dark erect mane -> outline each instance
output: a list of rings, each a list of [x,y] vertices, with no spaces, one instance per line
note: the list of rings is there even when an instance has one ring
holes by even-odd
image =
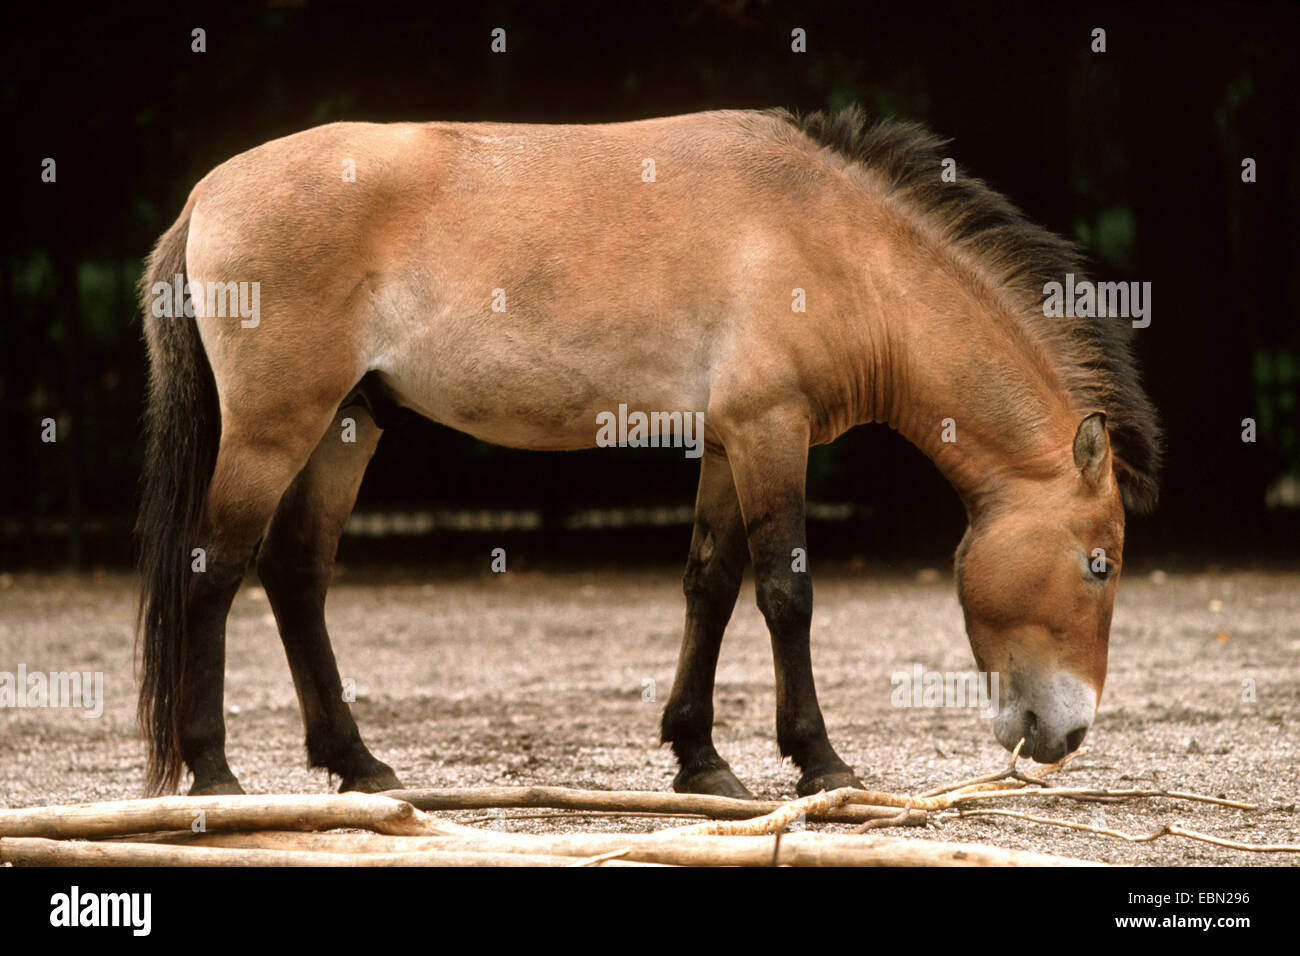
[[[939,180],[946,141],[916,123],[890,120],[869,124],[863,111],[855,104],[832,114],[818,112],[800,117],[781,109],[770,113],[794,125],[815,142],[872,171],[894,195],[899,196],[942,230],[943,237],[980,265],[1014,305],[1013,311],[1027,334],[1043,344],[1082,413],[1105,411],[1117,473],[1128,508],[1145,513],[1155,506],[1162,437],[1155,412],[1141,385],[1131,351],[1132,326],[1128,318],[1046,318],[1043,313],[1044,284],[1052,282],[1064,283],[1067,272],[1081,279],[1085,261],[1074,244],[1028,220],[1008,199],[977,178],[962,173],[951,183]]]

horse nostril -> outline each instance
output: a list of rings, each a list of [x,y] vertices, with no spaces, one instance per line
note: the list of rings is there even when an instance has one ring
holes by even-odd
[[[1078,749],[1082,743],[1086,735],[1088,729],[1086,726],[1077,728],[1067,734],[1066,740],[1067,746],[1067,752],[1072,752]]]
[[[1036,713],[1029,709],[1025,714],[1025,736],[1027,741],[1032,739],[1036,731],[1038,721]]]

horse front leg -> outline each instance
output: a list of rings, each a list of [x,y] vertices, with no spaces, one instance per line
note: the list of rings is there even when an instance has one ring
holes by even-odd
[[[673,783],[674,791],[753,799],[753,794],[744,786],[715,748],[712,737],[715,672],[721,643],[737,598],[747,557],[744,527],[729,464],[720,452],[706,450],[702,458],[691,547],[683,582],[687,606],[686,625],[673,687],[663,715],[661,742],[670,743],[681,767]]]
[[[805,490],[810,428],[800,410],[778,410],[733,422],[724,434],[745,526],[755,574],[757,604],[769,628],[774,655],[777,713],[777,737],[781,755],[791,757],[803,773],[796,787],[800,796],[847,786],[864,788],[852,770],[836,753],[829,740],[815,689],[810,650],[810,631],[813,595],[806,559]]]

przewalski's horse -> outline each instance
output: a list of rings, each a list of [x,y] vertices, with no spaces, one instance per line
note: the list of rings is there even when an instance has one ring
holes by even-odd
[[[1081,271],[1070,244],[1028,222],[1000,195],[966,174],[942,182],[942,142],[912,124],[886,123],[870,128],[855,108],[834,115],[728,111],[598,126],[338,123],[273,141],[229,160],[203,179],[152,254],[142,286],[151,369],[148,460],[141,513],[143,682],[139,713],[150,742],[150,789],[173,790],[188,765],[196,794],[240,791],[226,760],[223,702],[226,613],[253,556],[273,608],[303,711],[309,762],[342,777],[341,789],[376,791],[400,786],[392,770],[368,752],[345,702],[322,611],[339,537],[388,413],[401,405],[488,442],[525,449],[582,449],[596,444],[597,416],[618,407],[707,413],[695,525],[685,576],[685,638],[661,733],[680,761],[677,790],[747,795],[711,742],[715,664],[748,556],[775,655],[778,748],[801,768],[800,794],[859,782],[830,744],[814,690],[809,643],[813,585],[791,554],[804,547],[807,450],[865,422],[886,422],[926,452],[964,499],[970,524],[957,552],[957,580],[971,645],[980,670],[1001,674],[997,739],[1045,762],[1077,748],[1093,718],[1106,673],[1108,635],[1122,552],[1125,508],[1152,508],[1160,447],[1153,410],[1138,384],[1124,320],[1044,318],[1043,285]],[[261,290],[254,318],[207,296],[230,282]],[[165,317],[177,280],[195,283],[195,317]],[[342,441],[341,418],[356,419],[355,441]],[[194,572],[193,549],[204,548],[206,570]]]

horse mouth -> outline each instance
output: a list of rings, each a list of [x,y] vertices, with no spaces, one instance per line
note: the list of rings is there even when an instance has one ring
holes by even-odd
[[[1023,696],[1016,694],[1000,708],[994,727],[996,737],[1009,752],[1021,744],[1020,754],[1040,763],[1053,763],[1078,749],[1086,735],[1095,712],[1095,693],[1082,682],[1061,675],[1036,687],[1020,687],[1030,692]]]
[[[1026,732],[1024,745],[1020,753],[1039,763],[1047,764],[1057,762],[1078,747],[1069,745],[1069,737],[1063,740],[1058,737],[1054,740],[1039,732],[1036,723],[1032,723]],[[1078,731],[1078,739],[1082,739],[1084,731]]]

